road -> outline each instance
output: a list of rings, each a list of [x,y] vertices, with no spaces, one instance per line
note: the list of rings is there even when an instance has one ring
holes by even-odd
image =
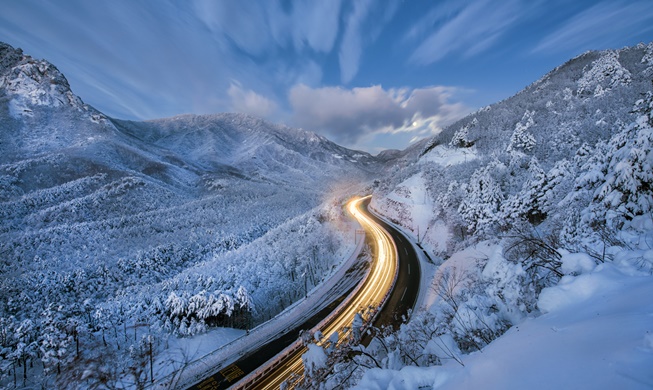
[[[364,209],[374,221],[389,233],[397,248],[399,257],[398,266],[398,274],[395,286],[383,309],[380,312],[373,325],[378,328],[384,325],[392,325],[395,330],[402,323],[404,318],[409,318],[409,310],[413,309],[419,294],[421,274],[419,260],[414,248],[406,237],[392,226],[383,221],[367,211],[367,202]]]
[[[371,214],[367,209],[370,197],[353,199],[347,207],[352,216],[357,219],[366,232],[368,242],[372,248],[373,256],[367,276],[361,284],[328,316],[324,313],[319,314],[328,318],[314,328],[315,324],[302,324],[297,328],[319,330],[327,338],[335,332],[339,332],[344,328],[350,326],[356,313],[362,312],[369,307],[381,307],[373,324],[374,326],[391,325],[396,328],[414,305],[419,291],[420,270],[417,256],[409,242],[396,230]],[[215,389],[224,388],[232,384],[234,389],[277,389],[293,374],[301,375],[303,368],[301,356],[307,350],[296,339],[297,332],[289,332],[285,340],[275,340],[275,346],[268,346],[222,370],[215,376],[196,385],[191,389]],[[264,365],[264,370],[259,369],[259,375],[252,375],[237,383],[229,382],[242,378],[252,365],[259,365],[262,359],[268,359],[270,354],[275,354],[284,345],[290,345],[281,358],[277,357]],[[370,340],[363,339],[365,344]]]

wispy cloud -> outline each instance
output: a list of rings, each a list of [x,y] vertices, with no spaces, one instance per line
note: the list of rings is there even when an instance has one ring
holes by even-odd
[[[292,19],[289,25],[293,32],[293,40],[296,51],[306,45],[316,52],[327,53],[333,49],[339,30],[340,22],[341,0],[331,0],[320,2],[309,1],[299,2],[293,2]]]
[[[361,30],[364,19],[366,18],[371,6],[371,0],[362,0],[353,3],[353,11],[347,19],[342,43],[339,55],[339,59],[341,72],[341,81],[346,84],[351,81],[358,71],[361,53],[362,53],[362,34]]]
[[[269,19],[265,7],[259,3],[247,1],[243,2],[221,1],[195,0],[192,4],[196,17],[203,22],[208,29],[213,33],[216,39],[227,39],[245,52],[254,55],[261,55],[272,47],[272,34],[266,34],[270,29]]]
[[[469,111],[464,105],[450,101],[456,88],[438,86],[418,89],[384,89],[380,86],[348,89],[337,87],[312,88],[301,84],[292,88],[289,94],[289,99],[293,113],[293,123],[308,129],[325,133],[337,142],[341,142],[351,146],[364,137],[377,133],[417,133],[421,136],[426,136],[425,129],[433,132],[463,116]]]
[[[648,0],[641,1],[605,1],[595,5],[577,14],[567,21],[558,29],[547,36],[534,48],[532,52],[548,52],[572,50],[584,50],[605,48],[619,44],[628,38],[653,30],[653,2]]]
[[[426,65],[436,62],[453,53],[459,53],[467,57],[478,54],[490,48],[518,19],[523,10],[523,4],[517,1],[494,1],[484,0],[466,4],[459,2],[448,2],[438,5],[406,33],[405,40],[416,39],[428,31],[435,30],[423,39],[409,58],[410,62],[421,65]]]
[[[339,62],[341,74],[341,80],[343,84],[349,84],[359,71],[361,58],[364,48],[371,43],[377,40],[379,36],[388,23],[395,15],[399,5],[398,0],[388,0],[381,2],[369,0],[359,0],[361,1],[352,2],[352,6],[344,21],[344,31],[339,53]]]
[[[341,0],[321,2],[298,1],[289,3],[289,9],[284,9],[279,1],[228,1],[194,0],[192,4],[195,15],[219,39],[225,38],[239,49],[251,55],[257,56],[291,48],[298,51],[309,49],[318,53],[328,53],[333,49],[340,27]]]

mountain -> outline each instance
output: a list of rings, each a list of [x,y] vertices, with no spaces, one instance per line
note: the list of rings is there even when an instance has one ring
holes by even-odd
[[[423,178],[425,182],[417,192],[427,191],[427,197],[437,204],[437,199],[445,194],[451,183],[465,184],[475,172],[486,168],[494,181],[499,183],[503,198],[519,193],[528,177],[528,168],[550,171],[556,166],[573,159],[580,153],[589,153],[599,142],[606,142],[623,128],[635,120],[634,105],[652,88],[653,66],[653,45],[641,45],[635,47],[599,52],[587,52],[556,68],[522,91],[504,101],[485,107],[449,126],[437,135],[413,145],[388,163],[391,171],[382,181],[376,193],[377,207],[390,214],[409,214],[413,201],[396,193],[407,179]],[[435,250],[444,253],[453,249],[440,244]],[[460,235],[460,227],[454,227],[450,234]],[[405,220],[409,227],[413,222]]]
[[[471,382],[503,388],[524,388],[536,380],[543,387],[651,387],[650,305],[653,229],[653,43],[624,49],[585,53],[558,67],[516,95],[482,109],[402,151],[387,151],[376,157],[340,147],[315,134],[273,124],[241,114],[189,115],[143,122],[125,121],[105,116],[74,95],[64,76],[49,62],[34,59],[5,44],[0,45],[0,296],[0,360],[0,386],[14,384],[17,368],[24,369],[23,386],[75,387],[81,382],[113,385],[128,377],[139,385],[148,360],[167,348],[168,340],[196,335],[217,326],[250,328],[285,309],[328,275],[351,248],[354,227],[344,222],[341,195],[359,190],[367,181],[374,195],[370,206],[409,231],[429,255],[422,263],[426,292],[408,323],[395,333],[385,331],[361,354],[331,354],[328,359],[338,369],[325,371],[328,383],[363,388],[465,386]],[[515,375],[494,375],[506,367],[517,367]]]
[[[404,151],[387,154],[384,176],[375,179],[371,207],[408,230],[430,256],[421,263],[428,278],[426,292],[410,321],[397,332],[383,335],[352,361],[331,356],[335,368],[325,381],[355,388],[522,388],[526,387],[547,388],[645,388],[653,386],[649,366],[653,364],[650,322],[641,314],[650,312],[651,303],[642,297],[651,293],[653,266],[653,43],[613,50],[587,52],[558,67],[512,97],[479,110]],[[495,374],[509,367],[506,375]]]
[[[378,166],[378,161],[367,153],[345,149],[316,134],[274,124],[242,114],[191,115],[141,122],[112,119],[86,104],[72,92],[66,79],[53,64],[33,58],[6,44],[0,42],[0,297],[0,333],[9,336],[0,338],[0,387],[10,383],[10,372],[29,363],[45,374],[43,378],[25,367],[25,379],[67,387],[80,382],[84,364],[95,365],[88,371],[101,376],[105,369],[117,373],[112,380],[121,380],[141,363],[129,350],[139,343],[118,333],[148,323],[148,335],[156,340],[155,351],[164,351],[167,338],[190,336],[220,325],[251,327],[283,310],[332,272],[353,247],[349,240],[352,227],[346,223],[340,197],[349,188],[359,186]],[[104,361],[102,368],[95,363],[96,354]]]
[[[220,172],[242,177],[272,180],[283,183],[303,183],[307,186],[321,185],[330,180],[337,180],[347,171],[370,169],[374,167],[375,161],[369,154],[340,147],[323,137],[310,132],[272,124],[243,114],[219,114],[217,115],[185,115],[172,118],[142,122],[136,122],[113,120],[114,125],[123,133],[138,141],[142,149],[156,148],[164,151],[168,161],[180,161],[188,169],[201,173],[209,172],[213,175]]]
[[[203,175],[275,180],[286,182],[304,182],[309,186],[326,182],[325,178],[336,179],[345,171],[369,169],[376,161],[368,154],[343,148],[316,134],[273,124],[241,114],[193,115],[143,122],[123,121],[109,118],[84,103],[72,93],[66,79],[54,66],[43,60],[36,60],[5,44],[0,44],[0,95],[3,102],[0,113],[3,119],[3,131],[0,140],[0,149],[3,164],[11,164],[26,158],[53,156],[65,149],[66,158],[76,163],[63,166],[87,165],[102,166],[107,170],[133,171],[171,185],[201,186]]]

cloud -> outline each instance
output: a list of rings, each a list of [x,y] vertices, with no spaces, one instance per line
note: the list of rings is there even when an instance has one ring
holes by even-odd
[[[290,90],[289,100],[293,113],[292,121],[298,126],[323,133],[331,137],[337,142],[353,145],[362,139],[378,133],[400,133],[407,132],[422,136],[429,135],[466,114],[468,110],[463,104],[449,102],[456,89],[451,87],[431,87],[419,89],[396,89],[384,90],[381,86],[347,89],[335,87],[311,88],[300,83]]]
[[[276,52],[282,49],[292,48],[297,51],[308,48],[317,53],[328,53],[333,49],[339,30],[341,0],[332,0],[324,2],[297,1],[288,4],[289,9],[284,9],[279,1],[228,1],[194,0],[192,4],[195,16],[218,38],[226,38],[239,49],[249,54],[257,56]]]
[[[432,29],[434,23],[439,24],[437,30],[424,38],[409,58],[409,62],[421,65],[428,65],[440,60],[450,53],[459,52],[466,57],[474,56],[492,47],[502,35],[506,33],[523,11],[518,1],[494,1],[484,0],[482,1],[472,2],[464,6],[459,2],[454,3],[448,2],[438,6],[432,10],[412,28],[405,35],[404,40],[413,40]]]
[[[369,0],[355,2],[353,11],[347,19],[344,35],[339,55],[339,60],[341,72],[341,81],[346,84],[351,81],[358,71],[361,53],[362,53],[362,34],[361,30],[363,22],[367,15],[370,9],[371,1]]]
[[[605,1],[595,5],[577,14],[567,21],[557,30],[551,33],[546,37],[534,48],[532,52],[548,52],[570,50],[583,50],[604,48],[621,43],[644,32],[653,30],[653,2],[647,0],[634,2],[614,1]]]
[[[271,47],[271,35],[266,33],[270,28],[265,8],[259,3],[247,1],[243,2],[223,1],[195,0],[192,4],[197,18],[219,39],[226,37],[240,49],[252,55],[261,55]]]
[[[228,89],[227,93],[231,100],[231,111],[249,114],[261,118],[269,118],[277,109],[277,105],[274,101],[256,93],[251,90],[246,90],[236,83],[232,83]]]
[[[341,0],[330,0],[321,2],[306,1],[302,2],[293,2],[292,20],[289,24],[293,32],[293,41],[296,50],[300,50],[304,45],[308,45],[311,49],[317,52],[326,53],[330,52],[333,48],[339,31],[339,19],[341,7]]]
[[[383,6],[378,7],[379,3],[368,0],[362,0],[353,2],[353,6],[346,19],[343,36],[339,53],[339,62],[341,74],[341,80],[343,84],[347,84],[355,77],[359,70],[363,47],[372,42],[376,41],[383,29],[394,16],[398,10],[399,4],[398,0],[388,0],[384,2]]]

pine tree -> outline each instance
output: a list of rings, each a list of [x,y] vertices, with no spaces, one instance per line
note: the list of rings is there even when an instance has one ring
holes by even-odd
[[[502,205],[502,213],[504,222],[510,222],[521,219],[525,219],[533,224],[537,224],[546,218],[546,213],[544,210],[545,194],[546,186],[548,182],[547,176],[540,166],[537,159],[534,156],[529,163],[528,178],[524,183],[520,192],[509,197]]]
[[[533,111],[526,111],[522,118],[522,120],[515,125],[515,129],[510,139],[510,143],[507,149],[508,152],[514,151],[517,152],[530,152],[536,146],[536,141],[533,135],[528,130],[535,125],[533,117],[534,113]]]
[[[634,124],[628,127],[611,139],[609,144],[608,173],[605,182],[599,189],[596,196],[596,200],[602,202],[605,207],[615,209],[620,215],[629,220],[636,216],[649,212],[653,207],[653,95],[650,91],[644,99],[637,101],[634,112],[639,114]]]
[[[631,124],[612,137],[607,144],[600,144],[594,149],[598,152],[583,167],[584,174],[578,180],[579,187],[591,190],[593,195],[592,203],[585,212],[587,223],[599,223],[620,224],[625,220],[630,220],[637,216],[648,213],[653,207],[653,95],[650,91],[645,97],[636,103],[634,112],[639,114],[635,122]]]
[[[500,186],[491,175],[490,171],[496,168],[498,163],[492,163],[475,171],[472,175],[469,182],[462,191],[466,193],[458,209],[459,212],[467,224],[468,231],[472,232],[474,231],[483,232],[493,224],[497,219],[499,210],[504,198],[504,196]]]
[[[73,340],[71,335],[66,331],[66,323],[60,307],[56,308],[50,304],[42,314],[40,346],[41,356],[46,372],[51,372],[55,371],[60,374],[62,364],[66,363],[69,353],[68,349]]]
[[[469,139],[469,130],[477,126],[478,125],[478,121],[475,117],[470,124],[464,126],[457,131],[453,136],[450,142],[450,145],[456,147],[467,148],[473,146],[474,142]]]

